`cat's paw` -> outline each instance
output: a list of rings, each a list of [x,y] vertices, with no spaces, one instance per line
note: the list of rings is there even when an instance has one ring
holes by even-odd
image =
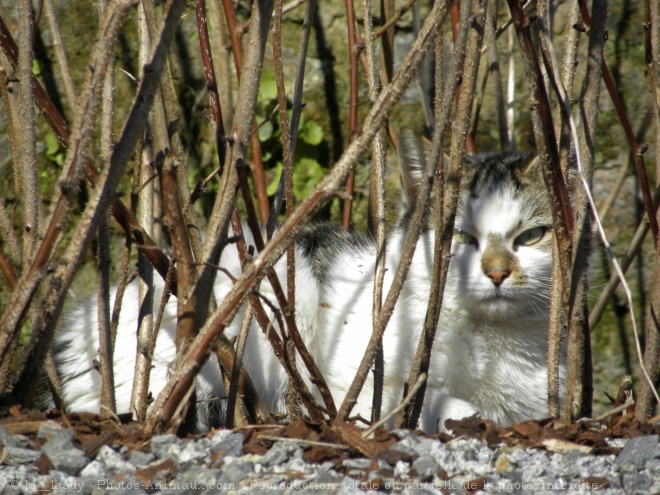
[[[480,414],[479,410],[472,404],[466,401],[452,397],[445,397],[442,401],[438,413],[438,431],[450,433],[452,432],[445,427],[445,421],[449,419],[455,420],[459,420]]]

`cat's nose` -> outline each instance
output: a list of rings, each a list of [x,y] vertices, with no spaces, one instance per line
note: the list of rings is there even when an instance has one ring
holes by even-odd
[[[495,286],[498,287],[504,282],[504,280],[508,278],[511,272],[507,270],[499,270],[489,270],[486,274],[492,281]]]

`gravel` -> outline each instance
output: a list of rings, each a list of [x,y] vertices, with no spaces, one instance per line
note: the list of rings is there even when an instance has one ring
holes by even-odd
[[[235,494],[301,494],[305,495],[413,493],[421,495],[446,493],[587,494],[597,489],[599,494],[660,494],[660,439],[659,435],[641,436],[628,440],[614,439],[609,444],[622,450],[617,454],[593,455],[574,450],[561,454],[533,448],[490,446],[476,439],[457,439],[447,444],[403,430],[394,432],[400,440],[374,459],[363,458],[339,459],[312,464],[305,461],[305,445],[284,439],[277,441],[263,456],[245,452],[243,434],[225,430],[218,431],[208,437],[184,441],[173,435],[161,435],[151,438],[151,452],[144,452],[113,444],[101,447],[93,460],[74,444],[74,432],[48,421],[38,432],[39,450],[27,436],[13,435],[0,426],[0,441],[3,447],[0,457],[0,494],[33,494],[44,490],[54,494],[141,494],[145,493],[188,494],[220,493]]]

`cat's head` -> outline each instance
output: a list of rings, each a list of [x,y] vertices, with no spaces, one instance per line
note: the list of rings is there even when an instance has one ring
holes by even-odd
[[[447,285],[446,299],[475,314],[494,320],[515,317],[544,317],[547,313],[549,302],[552,249],[552,213],[540,166],[532,154],[505,152],[467,156],[464,162]],[[430,154],[430,142],[410,131],[404,131],[399,138],[399,159],[401,166],[405,202],[410,212],[414,207],[424,165]],[[432,207],[427,214],[424,226],[427,230],[435,226],[436,213]],[[411,217],[409,212],[402,217]]]

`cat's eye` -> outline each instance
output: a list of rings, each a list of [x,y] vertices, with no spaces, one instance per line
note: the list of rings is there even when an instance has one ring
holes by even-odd
[[[548,230],[548,227],[536,227],[531,229],[527,230],[522,233],[514,240],[514,244],[518,246],[531,246],[541,241],[544,237]]]
[[[454,229],[454,239],[458,242],[464,244],[469,244],[477,246],[478,242],[476,238],[462,229]]]

